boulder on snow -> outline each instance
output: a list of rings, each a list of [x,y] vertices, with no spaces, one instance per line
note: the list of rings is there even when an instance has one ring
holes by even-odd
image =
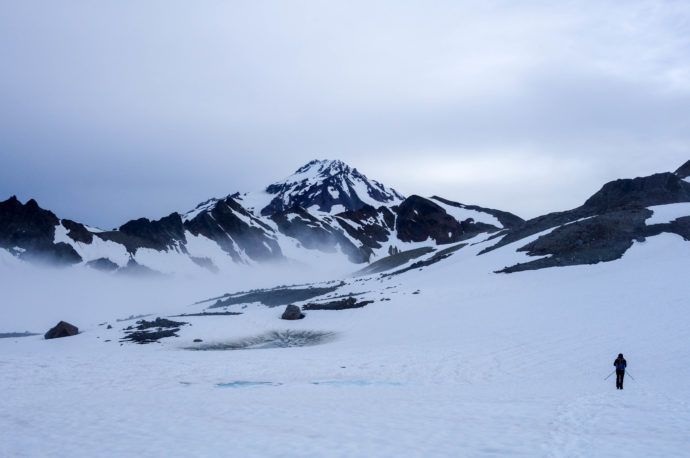
[[[305,315],[301,312],[301,310],[298,306],[294,305],[288,305],[285,310],[281,317],[282,319],[287,320],[298,320],[304,318]]]
[[[44,336],[45,339],[50,339],[66,337],[73,336],[78,334],[78,328],[72,324],[62,321],[60,321],[57,325],[49,330]]]

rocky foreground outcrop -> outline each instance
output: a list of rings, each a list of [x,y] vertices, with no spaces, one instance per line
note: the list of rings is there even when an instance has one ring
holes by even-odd
[[[635,241],[642,242],[647,238],[665,232],[677,234],[690,241],[690,216],[679,218],[669,223],[657,224],[648,224],[647,220],[654,213],[648,208],[654,206],[690,202],[690,183],[684,180],[682,170],[690,167],[687,162],[678,172],[655,174],[651,176],[617,180],[607,183],[581,206],[570,211],[553,213],[526,221],[523,225],[500,234],[502,238],[495,244],[484,250],[482,254],[521,240],[544,231],[551,231],[517,249],[531,256],[539,256],[543,258],[503,268],[500,272],[509,273],[551,267],[598,263],[620,259]]]
[[[57,325],[49,330],[44,336],[46,340],[73,336],[78,334],[79,331],[77,327],[71,324],[64,321],[60,321]]]

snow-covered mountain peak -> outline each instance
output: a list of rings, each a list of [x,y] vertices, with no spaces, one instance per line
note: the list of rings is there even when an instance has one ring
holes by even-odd
[[[350,210],[357,210],[367,205],[378,207],[382,205],[394,205],[399,203],[405,198],[394,190],[385,186],[374,180],[370,180],[356,169],[352,168],[340,160],[313,160],[301,167],[293,174],[282,180],[267,187],[266,192],[273,197],[269,204],[260,210],[262,215],[270,215],[297,206],[332,213],[337,213]]]
[[[302,166],[292,175],[283,181],[286,181],[291,178],[307,178],[310,176],[331,176],[344,173],[346,174],[351,172],[352,170],[347,164],[339,160],[328,160],[330,159],[319,160],[315,159]]]

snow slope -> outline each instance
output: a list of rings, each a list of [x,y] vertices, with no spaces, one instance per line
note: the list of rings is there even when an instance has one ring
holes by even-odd
[[[653,215],[645,221],[647,225],[670,223],[678,218],[690,216],[690,203],[678,203],[674,204],[661,205],[649,207],[649,210],[652,210]]]
[[[221,285],[198,285],[199,291],[167,283],[121,298],[129,303],[110,302],[97,313],[57,280],[52,285],[53,304],[29,304],[15,308],[13,327],[42,331],[53,324],[57,314],[49,312],[68,297],[81,335],[49,341],[38,337],[0,339],[0,456],[686,456],[690,440],[690,346],[687,345],[690,285],[684,280],[690,268],[690,243],[673,234],[663,234],[634,245],[619,262],[495,275],[493,271],[524,260],[527,255],[513,251],[524,241],[476,257],[487,242],[475,240],[442,262],[390,277],[347,278],[339,291],[377,301],[359,310],[309,311],[305,319],[293,322],[279,320],[283,307],[229,307],[243,315],[181,318],[193,325],[181,328],[180,337],[148,345],[118,344],[125,324],[114,320],[136,310],[140,313],[176,313],[202,310],[202,305],[189,305],[193,294],[200,299],[219,291]],[[255,336],[272,330],[312,330],[336,333],[333,340],[314,346],[239,351],[188,351],[196,337],[209,344]],[[603,380],[613,369],[615,355],[625,353],[633,379],[627,376],[624,391],[615,391],[613,379]],[[282,283],[279,278],[246,278],[246,290],[260,283]],[[115,329],[107,330],[100,322],[110,322]]]
[[[451,206],[434,199],[434,203],[442,208],[451,216],[460,222],[470,219],[474,220],[476,222],[488,224],[502,229],[504,227],[496,217],[487,213],[465,208]]]

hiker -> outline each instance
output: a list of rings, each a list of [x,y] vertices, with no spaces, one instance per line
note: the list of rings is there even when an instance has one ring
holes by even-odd
[[[623,381],[627,364],[626,360],[624,358],[621,352],[613,364],[616,368],[616,388],[622,390],[623,388]]]

